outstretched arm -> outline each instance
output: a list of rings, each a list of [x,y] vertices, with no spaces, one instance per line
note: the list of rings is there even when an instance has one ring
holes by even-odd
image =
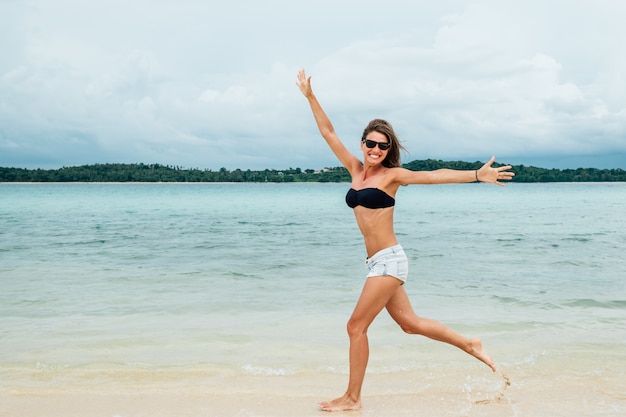
[[[395,169],[395,180],[401,184],[436,184],[476,182],[476,181],[492,183],[502,186],[505,185],[499,181],[507,180],[511,180],[515,174],[509,170],[513,167],[508,166],[493,168],[492,165],[495,161],[495,156],[491,156],[493,157],[478,170],[464,170],[442,169],[431,171],[412,171],[402,168]]]
[[[311,76],[307,77],[303,68],[298,74],[298,80],[296,84],[302,93],[307,99],[309,103],[319,130],[322,136],[326,141],[336,156],[346,169],[352,174],[360,167],[361,163],[343,144],[338,137],[330,120],[327,116],[313,93],[311,86]]]

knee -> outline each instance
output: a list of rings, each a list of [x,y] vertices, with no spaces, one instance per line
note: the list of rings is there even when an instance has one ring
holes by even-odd
[[[407,324],[399,324],[400,327],[404,333],[409,334],[417,334],[419,333],[414,327],[406,325]]]
[[[346,328],[349,337],[352,338],[367,333],[367,327],[363,326],[359,321],[351,318],[347,323]]]
[[[398,320],[397,323],[404,333],[408,334],[421,334],[421,327],[420,318],[415,317],[411,320],[406,319],[402,320]]]

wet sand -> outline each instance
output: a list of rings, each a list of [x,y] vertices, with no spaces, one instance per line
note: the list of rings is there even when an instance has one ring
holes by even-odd
[[[336,373],[317,373],[283,376],[216,376],[208,378],[195,370],[166,371],[131,370],[123,372],[109,373],[104,369],[48,373],[35,371],[29,378],[19,377],[21,381],[3,378],[0,393],[0,415],[15,417],[148,417],[198,417],[287,417],[328,415],[316,408],[317,401],[330,399],[340,394],[347,376]],[[375,374],[368,375],[364,386],[362,411],[331,414],[338,415],[383,417],[458,416],[504,417],[509,416],[549,417],[554,416],[626,416],[626,361],[623,357],[605,358],[586,356],[582,358],[571,357],[571,362],[538,359],[536,363],[505,366],[495,375],[483,367],[469,365]]]

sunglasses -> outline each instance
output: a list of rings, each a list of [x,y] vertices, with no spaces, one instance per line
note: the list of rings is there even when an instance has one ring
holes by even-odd
[[[371,140],[367,139],[363,139],[362,142],[365,143],[366,147],[371,149],[377,146],[378,144],[379,149],[383,151],[387,150],[390,148],[391,144],[387,142],[378,142]]]

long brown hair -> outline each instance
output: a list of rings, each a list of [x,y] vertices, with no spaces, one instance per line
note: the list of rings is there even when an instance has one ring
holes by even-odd
[[[382,163],[382,165],[388,168],[401,167],[400,150],[404,150],[406,153],[406,148],[402,146],[393,129],[390,123],[382,119],[374,119],[368,123],[367,127],[363,130],[362,142],[370,132],[375,131],[380,133],[386,136],[391,146],[386,157]]]

